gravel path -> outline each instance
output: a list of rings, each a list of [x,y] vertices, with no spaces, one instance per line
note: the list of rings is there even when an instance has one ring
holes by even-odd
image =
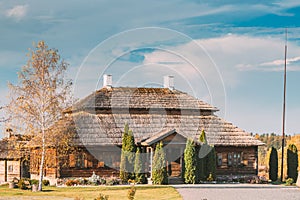
[[[286,200],[300,200],[300,189],[295,187],[288,187],[269,185],[242,185],[237,185],[179,185],[174,185],[174,186],[182,196],[184,200]]]

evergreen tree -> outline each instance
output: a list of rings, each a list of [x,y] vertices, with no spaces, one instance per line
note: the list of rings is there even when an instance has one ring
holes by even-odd
[[[269,161],[269,179],[273,181],[277,181],[278,179],[278,154],[276,148],[272,147],[271,150]]]
[[[127,166],[126,159],[126,155],[124,151],[122,149],[121,153],[120,168],[120,174],[119,176],[123,183],[126,183],[128,180],[128,172],[126,170],[126,164]]]
[[[210,152],[209,153],[206,157],[206,163],[205,178],[207,179],[210,175],[211,174],[213,179],[217,178],[216,177],[216,156],[215,149],[216,148],[212,147]]]
[[[185,170],[184,171],[184,179],[185,183],[194,184],[196,181],[196,154],[195,145],[193,141],[194,140],[188,139],[186,143],[186,147],[184,153]]]
[[[199,141],[203,143],[203,144],[207,144],[206,134],[204,130],[203,129],[200,135]]]
[[[196,162],[195,177],[196,181],[195,179],[195,183],[200,183],[201,178],[199,177],[201,177],[201,173],[202,163],[200,162],[199,153],[201,146],[199,145],[197,145],[195,146]],[[185,176],[181,177],[184,178],[184,177]]]
[[[297,167],[298,169],[298,153],[297,148],[294,144],[290,144],[288,147],[287,154],[287,172],[288,178],[293,178],[294,182],[298,181],[297,180],[298,174]]]
[[[126,150],[127,148],[127,142],[129,127],[127,123],[126,123],[124,128],[124,132],[122,138],[122,148],[121,152],[120,169],[120,178],[125,184],[128,180],[128,176],[127,165],[128,165],[126,156],[127,154]]]
[[[154,184],[167,184],[168,182],[166,166],[165,159],[165,153],[162,146],[163,146],[162,142],[161,142],[157,144],[156,147],[154,154],[152,170],[152,180]]]
[[[127,166],[127,170],[129,173],[129,179],[134,179],[134,167],[135,157],[136,147],[133,134],[131,130],[128,131],[127,144],[127,150],[126,148],[127,154],[127,160],[128,164]]]
[[[122,138],[122,149],[121,153],[120,172],[120,179],[124,182],[126,183],[129,179],[134,179],[134,161],[136,148],[134,140],[134,137],[132,132],[133,131],[129,130],[129,127],[127,123],[125,125],[124,132]]]
[[[144,171],[142,159],[141,160],[140,148],[137,148],[137,150],[135,156],[134,172],[135,176],[135,181],[138,183],[145,183],[147,182]]]
[[[202,130],[202,131],[199,138],[199,142],[203,143],[202,144],[201,146],[197,146],[196,149],[197,160],[196,161],[196,183],[198,183],[201,181],[205,181],[207,177],[207,156],[211,150],[211,145],[210,147],[207,143],[206,134],[204,130]]]

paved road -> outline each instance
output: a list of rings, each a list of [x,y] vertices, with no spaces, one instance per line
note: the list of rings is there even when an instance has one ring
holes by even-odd
[[[184,200],[300,200],[300,189],[295,187],[291,187],[268,185],[238,184],[234,185],[222,184],[218,185],[174,185],[174,186],[182,196]]]

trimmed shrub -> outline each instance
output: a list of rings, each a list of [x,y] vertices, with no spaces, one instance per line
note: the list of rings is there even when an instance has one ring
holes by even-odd
[[[269,179],[273,181],[273,182],[278,180],[278,155],[277,150],[273,147],[272,146],[269,160]]]
[[[129,128],[128,124],[126,123],[124,128],[124,132],[122,138],[122,150],[121,155],[120,172],[120,176],[121,180],[125,183],[127,183],[128,179],[134,179],[134,167],[135,157],[136,147],[133,133],[132,132]]]
[[[143,183],[143,184],[147,183],[147,180],[145,176],[143,165],[142,158],[141,160],[140,148],[137,148],[136,154],[135,157],[135,162],[134,169],[135,179],[136,183]]]
[[[298,165],[298,153],[297,148],[294,144],[290,144],[288,147],[287,154],[287,174],[288,178],[292,178],[295,182],[297,181],[298,173],[298,169],[297,171]]]
[[[154,184],[160,184],[158,185],[164,184],[168,184],[168,180],[166,167],[165,158],[165,153],[162,146],[163,146],[162,142],[161,142],[157,144],[156,147],[154,154],[152,170],[152,180]]]
[[[188,139],[186,143],[186,145],[184,153],[184,160],[185,164],[184,175],[184,179],[185,183],[192,184],[194,184],[196,181],[196,154],[195,145],[193,141],[194,140]]]
[[[50,184],[49,180],[43,180],[42,183],[44,186],[49,186]]]
[[[122,181],[123,183],[124,181],[124,183],[128,181],[129,177],[128,176],[128,172],[126,170],[126,165],[128,165],[126,159],[126,154],[122,148],[121,154],[120,167],[120,174],[119,176]]]

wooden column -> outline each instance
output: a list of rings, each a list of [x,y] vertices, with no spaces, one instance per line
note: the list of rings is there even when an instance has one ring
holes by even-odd
[[[180,170],[181,168],[180,174],[181,178],[183,174],[181,173],[183,173],[183,169],[184,165],[183,166],[184,158],[184,153],[183,153],[180,158]],[[180,154],[183,150],[182,149],[184,148],[180,147]]]
[[[5,158],[4,167],[4,181],[7,182],[7,170],[8,172],[7,165],[7,161]]]
[[[153,162],[153,149],[154,148],[150,147],[150,177],[152,180],[152,176]]]

